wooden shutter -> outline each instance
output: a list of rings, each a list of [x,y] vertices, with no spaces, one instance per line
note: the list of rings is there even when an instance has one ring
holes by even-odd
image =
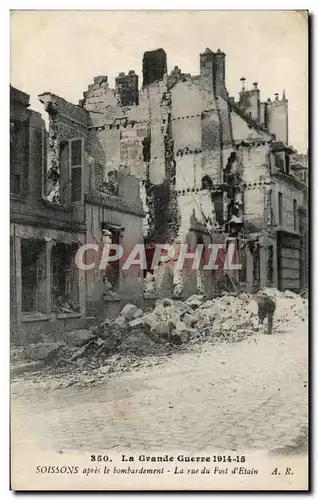
[[[84,142],[82,138],[77,139],[71,139],[69,142],[70,175],[71,179],[71,201],[74,202],[82,201],[82,196],[83,188],[82,184],[83,170],[84,146]]]
[[[19,195],[28,193],[29,183],[29,123],[28,122],[14,121],[10,121],[10,156],[11,192]]]
[[[47,148],[48,146],[48,133],[46,129],[42,129],[42,145],[43,149],[42,158],[42,198],[46,199],[47,193],[47,182],[48,162]]]

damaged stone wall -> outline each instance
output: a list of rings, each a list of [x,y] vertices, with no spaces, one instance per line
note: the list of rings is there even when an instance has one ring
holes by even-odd
[[[32,200],[39,202],[42,198],[43,192],[45,189],[45,176],[47,165],[47,157],[46,153],[47,147],[47,132],[45,128],[45,122],[40,114],[32,110],[30,118],[30,147],[27,147],[26,152],[27,150],[29,158],[28,179],[28,185],[29,195]]]
[[[154,124],[151,129],[151,157],[149,170],[148,197],[152,197],[153,201],[150,203],[149,238],[152,242],[159,243],[172,243],[175,238],[180,226],[180,214],[178,208],[178,204],[176,190],[176,166],[174,150],[174,142],[172,136],[171,109],[171,95],[166,86],[166,91],[162,93],[160,111],[161,118],[160,125],[160,139],[158,136],[158,124]],[[153,159],[153,153],[161,156],[163,151],[164,171],[163,182],[157,183],[152,182],[154,177],[151,173],[155,167],[152,159],[159,160],[158,155]],[[163,141],[163,150],[160,149]]]
[[[172,102],[171,106],[172,122],[172,131],[175,144],[175,150],[176,154],[183,152],[186,148],[191,151],[201,149],[201,93],[199,87],[193,84],[191,80],[182,82],[180,80],[171,90],[171,98]]]
[[[138,80],[138,75],[136,75],[134,70],[130,70],[127,75],[123,72],[119,73],[118,77],[115,78],[115,89],[117,94],[119,94],[122,106],[129,106],[138,105],[139,101]]]
[[[210,175],[213,183],[217,184],[221,183],[222,175],[222,166],[221,145],[220,128],[219,117],[216,109],[202,112],[201,132],[202,150],[202,171],[203,175]]]
[[[48,157],[47,184],[47,200],[53,203],[62,204],[66,204],[70,202],[70,188],[69,169],[68,146],[71,139],[78,138],[82,138],[86,141],[85,148],[87,150],[87,142],[89,119],[88,113],[80,108],[51,93],[47,92],[39,95],[39,100],[44,104],[45,110],[49,116]],[[88,179],[84,179],[87,169],[83,168],[83,184],[88,185]]]
[[[168,93],[167,83],[166,79],[159,82],[155,82],[144,89],[142,94],[147,98],[148,112],[148,119],[150,127],[151,140],[150,147],[150,152],[149,179],[152,184],[157,185],[163,183],[165,179],[165,149],[164,138],[167,125],[169,106],[169,101],[170,97]]]
[[[272,211],[270,205],[273,196],[270,172],[269,143],[273,138],[260,122],[259,92],[255,83],[252,93],[257,97],[256,108],[254,101],[240,106],[229,97],[225,84],[225,54],[219,50],[215,53],[208,49],[200,56],[200,75],[192,77],[175,67],[170,75],[166,75],[166,54],[161,50],[145,53],[143,67],[143,87],[136,98],[137,75],[130,73],[131,78],[127,84],[128,75],[121,74],[117,79],[116,91],[109,89],[106,76],[96,77],[85,93],[82,104],[90,113],[90,119],[105,154],[105,173],[113,170],[124,171],[137,177],[141,187],[144,208],[147,215],[144,225],[144,235],[148,241],[165,243],[177,241],[186,242],[193,224],[212,233],[215,228],[227,235],[236,236],[241,233],[244,224],[245,237],[272,225]],[[209,179],[209,185],[202,185],[202,179]],[[248,116],[250,104],[253,108],[252,116]]]
[[[271,141],[272,137],[269,132],[265,131],[262,127],[257,125],[253,120],[253,122],[243,115],[243,117],[241,111],[235,107],[231,103],[229,104],[230,110],[230,114],[234,141],[255,140]]]
[[[176,163],[174,157],[174,142],[172,137],[171,115],[169,112],[168,116],[166,132],[164,137],[165,155],[165,162],[166,178],[169,188],[169,197],[166,209],[168,214],[167,220],[168,226],[167,243],[171,243],[175,238],[181,223],[181,214],[179,210],[176,189]]]
[[[179,210],[182,215],[181,228],[177,240],[185,240],[191,226],[190,218],[200,222],[203,228],[213,219],[214,206],[210,195],[206,196],[206,192],[202,192],[202,179],[207,173],[214,183],[218,181],[220,177],[221,156],[220,151],[220,127],[218,121],[217,111],[215,109],[215,121],[211,118],[213,113],[213,96],[205,89],[200,88],[191,78],[186,81],[182,81],[176,84],[172,91],[172,123],[173,137],[175,141],[175,154],[177,170],[176,187],[178,195]],[[210,108],[207,112],[203,110]]]
[[[244,208],[244,201],[242,175],[243,168],[241,155],[236,151],[233,150],[228,157],[223,172],[224,204],[225,202],[224,210],[225,230],[232,236],[236,236],[241,230],[243,226]]]
[[[118,101],[115,90],[109,88],[108,80],[107,76],[102,75],[94,77],[94,83],[89,85],[87,90],[83,94],[83,99],[79,100],[79,105],[88,111],[98,114],[109,112],[114,112],[118,105]]]

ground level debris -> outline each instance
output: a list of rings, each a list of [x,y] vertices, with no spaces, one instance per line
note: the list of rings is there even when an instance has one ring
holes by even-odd
[[[90,374],[89,384],[117,370],[122,371],[154,363],[156,359],[160,360],[179,349],[184,350],[190,345],[208,342],[214,344],[239,342],[251,336],[267,331],[266,318],[264,325],[259,325],[257,296],[246,293],[237,294],[225,293],[220,297],[208,300],[201,295],[195,295],[184,301],[168,299],[158,299],[152,311],[144,312],[132,304],[126,304],[118,317],[113,320],[108,319],[86,330],[75,330],[65,334],[64,341],[55,344],[45,343],[12,349],[12,361],[41,359],[47,362],[47,371],[68,375],[61,383],[80,380],[78,373],[86,373]],[[273,327],[273,334],[284,331],[291,326],[304,325],[308,312],[308,299],[302,295],[298,295],[290,291],[282,292],[272,288],[265,288],[261,292],[271,297],[276,303]]]

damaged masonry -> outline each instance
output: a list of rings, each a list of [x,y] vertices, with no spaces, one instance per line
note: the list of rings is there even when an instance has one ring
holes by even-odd
[[[262,102],[257,82],[247,91],[244,77],[238,101],[228,95],[225,79],[226,55],[219,49],[215,52],[209,49],[200,54],[200,75],[189,75],[177,67],[167,74],[167,57],[163,48],[144,53],[142,64],[143,83],[139,89],[139,77],[133,70],[117,75],[114,90],[109,85],[107,76],[96,76],[77,106],[50,92],[44,92],[39,97],[48,118],[48,132],[41,114],[29,109],[29,95],[11,86],[10,146],[11,150],[11,280],[13,340],[18,343],[42,340],[47,335],[90,327],[106,317],[116,317],[133,296],[136,307],[148,310],[159,297],[184,300],[196,293],[212,300],[223,293],[252,293],[267,286],[298,293],[307,286],[307,156],[298,154],[288,143],[288,103],[285,93]],[[203,244],[202,265],[209,259],[208,245],[222,244],[216,260],[219,269],[192,269],[192,262],[178,270],[160,265],[157,269],[123,268],[118,261],[111,262],[105,269],[94,268],[84,272],[75,265],[76,251],[85,244],[97,244],[102,251],[105,242],[122,246],[126,255],[138,244],[145,245],[147,263],[151,262],[156,244],[187,245],[190,253]],[[233,262],[241,264],[241,269],[226,269],[223,264],[228,244],[234,244],[236,249]],[[86,251],[86,265],[101,257]]]
[[[235,490],[307,491],[309,442],[308,430],[308,304],[308,199],[309,181],[306,79],[308,64],[308,11],[262,11],[109,10],[59,11],[49,12],[15,11],[11,19],[13,69],[10,90],[10,313],[10,400],[12,461],[10,486],[15,490],[124,491],[214,491]],[[32,32],[21,52],[21,26]]]

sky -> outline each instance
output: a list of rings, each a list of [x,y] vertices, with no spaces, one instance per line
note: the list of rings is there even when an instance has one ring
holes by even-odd
[[[199,74],[199,54],[208,47],[215,52],[219,48],[226,53],[226,82],[229,93],[237,98],[241,87],[240,77],[245,77],[247,89],[256,81],[261,92],[261,100],[273,99],[276,92],[281,95],[284,88],[289,102],[289,143],[301,152],[307,152],[308,61],[307,20],[305,12],[293,11],[114,11],[29,10],[31,11],[11,11],[11,84],[29,94],[32,109],[44,112],[42,105],[36,97],[46,91],[50,91],[76,104],[96,75],[107,75],[111,86],[119,72],[134,69],[142,82],[142,56],[145,51],[162,48],[167,52],[168,72],[177,64],[185,73]]]

